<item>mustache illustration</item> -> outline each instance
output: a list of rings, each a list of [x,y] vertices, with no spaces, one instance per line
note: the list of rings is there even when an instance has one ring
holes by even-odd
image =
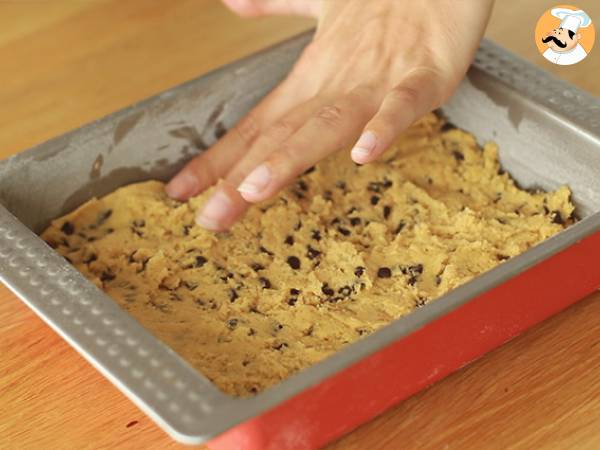
[[[548,41],[553,41],[557,46],[561,48],[565,48],[567,46],[566,42],[564,43],[554,36],[548,36],[544,38],[542,38],[542,42],[545,43],[550,42]]]

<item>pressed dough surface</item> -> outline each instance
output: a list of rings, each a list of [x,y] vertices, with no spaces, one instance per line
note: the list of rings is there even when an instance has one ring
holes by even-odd
[[[320,163],[273,200],[251,208],[243,220],[226,233],[211,233],[194,224],[194,216],[208,192],[182,204],[166,197],[163,183],[152,181],[126,186],[103,198],[90,201],[72,213],[55,221],[41,236],[146,327],[227,393],[243,396],[253,394],[322,359],[346,345],[439,296],[556,233],[572,221],[573,208],[567,186],[550,193],[521,191],[499,167],[495,144],[478,147],[473,137],[464,131],[443,127],[443,122],[431,113],[405,132],[385,154],[380,162],[357,167],[343,151]]]

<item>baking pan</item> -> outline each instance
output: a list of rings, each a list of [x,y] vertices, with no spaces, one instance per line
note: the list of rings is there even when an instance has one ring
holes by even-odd
[[[0,278],[36,313],[176,440],[190,444],[208,443],[213,449],[310,449],[320,447],[581,298],[600,287],[600,177],[600,101],[521,60],[487,40],[483,42],[465,80],[442,111],[454,124],[475,134],[480,142],[492,139],[500,145],[500,162],[524,188],[553,189],[564,183],[571,187],[580,220],[562,232],[357,342],[350,344],[334,355],[251,398],[234,398],[225,394],[152,335],[36,236],[51,220],[71,210],[93,196],[102,196],[125,184],[153,178],[168,179],[187,160],[213,143],[222,130],[230,127],[286,74],[312,35],[307,33],[182,85],[22,153],[0,163]]]

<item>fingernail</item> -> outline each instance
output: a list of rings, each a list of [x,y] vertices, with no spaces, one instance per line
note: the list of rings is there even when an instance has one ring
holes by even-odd
[[[351,151],[351,157],[358,162],[365,160],[372,154],[375,149],[377,141],[376,135],[371,131],[365,131],[361,136]]]
[[[269,169],[265,164],[261,164],[252,171],[242,182],[238,187],[237,190],[243,193],[249,193],[251,194],[258,193],[265,189],[269,183],[271,179],[271,173]]]
[[[175,177],[166,185],[165,190],[168,196],[172,198],[179,199],[185,199],[190,196],[195,194],[197,189],[198,183],[196,177],[192,174],[188,172],[182,172]]]
[[[228,196],[223,191],[216,191],[210,199],[206,203],[201,211],[196,218],[196,223],[201,226],[210,230],[217,230],[221,229],[223,223],[229,213],[229,209],[232,203]]]

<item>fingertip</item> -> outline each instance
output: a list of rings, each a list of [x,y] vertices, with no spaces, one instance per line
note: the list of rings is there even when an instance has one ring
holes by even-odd
[[[217,189],[213,194],[206,202],[196,216],[196,223],[205,228],[212,231],[223,231],[231,221],[233,202],[227,193],[221,189]]]
[[[247,204],[235,189],[228,182],[224,181],[220,183],[215,191],[198,212],[195,219],[196,223],[206,229],[212,231],[224,231],[230,228],[243,214],[247,208]]]
[[[366,130],[361,135],[351,151],[351,157],[353,161],[359,164],[365,164],[372,161],[377,157],[378,139],[376,133],[370,130]]]
[[[175,176],[165,187],[166,194],[170,197],[177,200],[185,200],[198,193],[198,180],[194,175],[186,171],[182,171]]]
[[[272,170],[268,165],[263,163],[256,167],[240,184],[236,189],[245,201],[253,203],[264,200],[266,195],[265,194],[273,178]]]

